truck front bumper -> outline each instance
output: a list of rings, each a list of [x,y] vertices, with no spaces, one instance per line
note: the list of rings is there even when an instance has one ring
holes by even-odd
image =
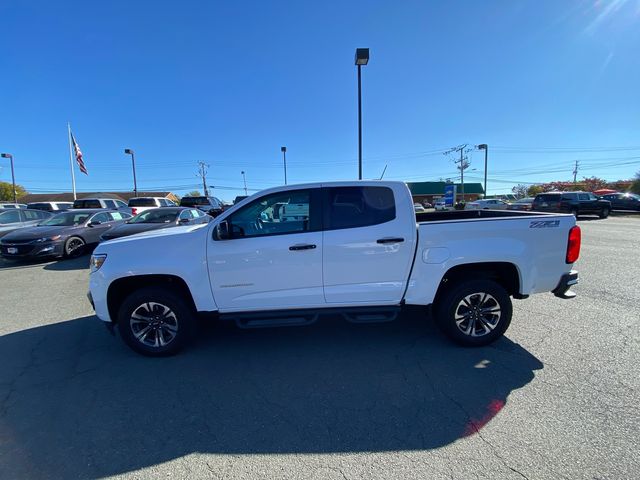
[[[573,298],[577,295],[570,290],[571,286],[578,284],[578,272],[574,270],[570,271],[570,272],[563,274],[560,281],[558,285],[552,292],[556,297],[564,299],[569,299]]]

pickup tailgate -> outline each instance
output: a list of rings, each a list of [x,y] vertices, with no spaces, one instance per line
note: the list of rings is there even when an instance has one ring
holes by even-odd
[[[418,224],[418,244],[415,261],[405,302],[412,304],[428,304],[432,303],[441,280],[448,270],[459,265],[490,262],[508,262],[516,267],[519,278],[519,293],[524,295],[552,291],[557,287],[563,275],[571,271],[572,264],[566,264],[566,256],[569,231],[577,223],[573,215],[514,212],[514,216],[506,216],[500,211],[501,215],[469,218],[447,218],[439,221],[434,215],[427,221]]]

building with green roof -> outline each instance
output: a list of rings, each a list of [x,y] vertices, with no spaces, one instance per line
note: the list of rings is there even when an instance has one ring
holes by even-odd
[[[433,204],[435,200],[444,197],[444,189],[448,182],[413,182],[407,183],[415,203],[423,203],[428,202]],[[484,196],[484,190],[481,183],[464,183],[464,200],[467,202],[476,200]],[[462,184],[456,183],[457,193],[457,200],[462,201]]]

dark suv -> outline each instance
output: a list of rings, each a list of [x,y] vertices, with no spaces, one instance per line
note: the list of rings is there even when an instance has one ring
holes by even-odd
[[[566,213],[570,213],[576,216],[583,215],[597,215],[601,218],[606,218],[609,214],[611,210],[611,202],[609,201],[600,199],[591,192],[549,192],[536,195],[531,208],[532,211]]]
[[[196,208],[214,217],[220,214],[225,209],[221,201],[215,197],[199,196],[186,196],[181,198],[179,206],[186,207]]]

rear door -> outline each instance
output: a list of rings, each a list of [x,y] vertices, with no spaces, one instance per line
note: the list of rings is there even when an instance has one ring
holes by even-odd
[[[324,248],[323,263],[324,295],[328,304],[392,304],[400,302],[404,293],[415,249],[416,229],[415,215],[410,195],[386,186],[341,186],[323,188],[324,235],[323,240]]]
[[[580,206],[579,207],[580,211],[584,213],[594,213],[598,211],[597,198],[596,200],[595,195],[592,199],[588,193],[579,193],[578,198]]]
[[[322,281],[322,222],[320,196],[321,188],[310,188],[284,191],[263,195],[225,218],[233,237],[229,239],[218,239],[214,233],[208,240],[207,255],[210,282],[217,306],[224,312],[311,307],[321,307],[325,305]],[[297,218],[283,218],[280,214],[283,205],[294,207],[299,214]]]

